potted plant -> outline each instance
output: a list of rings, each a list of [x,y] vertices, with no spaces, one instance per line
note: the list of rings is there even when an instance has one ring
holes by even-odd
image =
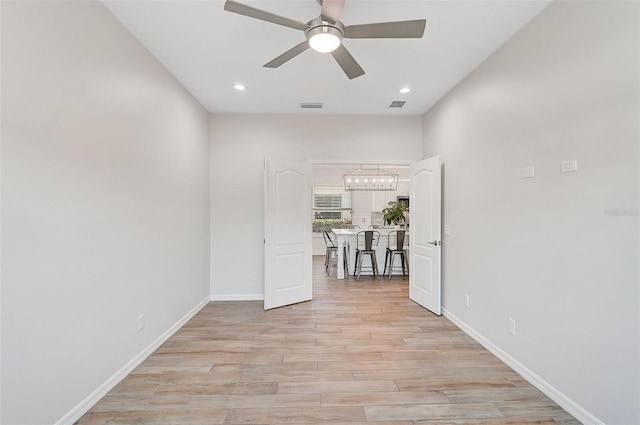
[[[383,220],[385,225],[389,225],[393,224],[397,226],[398,225],[406,221],[405,214],[407,210],[407,205],[403,202],[390,201],[387,207],[382,210],[383,216]]]

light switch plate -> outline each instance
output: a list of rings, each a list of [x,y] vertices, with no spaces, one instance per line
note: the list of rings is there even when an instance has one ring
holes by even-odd
[[[561,172],[564,173],[568,172],[577,171],[577,160],[572,160],[568,161],[565,161],[561,162]]]
[[[534,176],[534,166],[529,166],[527,167],[523,167],[521,170],[521,178],[533,178]]]
[[[444,227],[444,232],[445,236],[450,236],[451,234],[450,226],[447,224],[445,224]]]

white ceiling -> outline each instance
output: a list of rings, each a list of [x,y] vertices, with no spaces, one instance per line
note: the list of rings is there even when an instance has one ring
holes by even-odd
[[[345,39],[344,44],[367,74],[350,81],[332,57],[310,49],[276,69],[262,68],[264,64],[305,39],[304,32],[224,11],[222,0],[178,1],[119,1],[103,0],[104,4],[167,69],[212,113],[270,113],[408,115],[421,115],[544,8],[550,2],[545,0],[453,1],[413,0],[409,1],[347,0],[340,19],[345,25],[426,18],[427,23],[423,39]],[[320,7],[316,0],[238,0],[245,4],[306,23],[319,15]],[[323,110],[301,110],[299,104],[304,102],[322,102]],[[392,100],[407,100],[404,108],[399,110],[386,108]],[[238,82],[248,87],[245,92],[237,92],[233,87]],[[405,85],[411,88],[410,94],[399,94],[398,90]]]

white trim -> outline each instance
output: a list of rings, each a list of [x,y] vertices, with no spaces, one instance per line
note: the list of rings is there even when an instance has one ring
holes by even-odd
[[[209,296],[199,303],[172,326],[138,354],[88,396],[54,424],[57,425],[72,425],[123,379],[130,373],[177,331],[189,320],[195,316],[199,311],[209,303]]]
[[[390,166],[394,165],[403,166],[408,166],[413,163],[418,161],[421,159],[397,160],[391,160],[387,159],[377,160],[354,160],[332,159],[307,159],[307,162],[312,164],[329,165],[352,165],[356,166],[361,165],[386,165]]]
[[[542,392],[582,423],[586,425],[606,425],[601,421],[581,406],[543,379],[496,345],[466,324],[452,313],[443,307],[442,311],[444,316],[514,370],[531,384]]]
[[[264,294],[212,294],[209,301],[264,301]]]

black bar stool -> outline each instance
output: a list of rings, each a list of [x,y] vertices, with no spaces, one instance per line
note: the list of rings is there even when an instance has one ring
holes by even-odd
[[[393,231],[389,232],[388,237],[387,249],[386,249],[384,270],[383,274],[387,274],[387,264],[389,264],[389,270],[388,277],[390,278],[392,273],[394,262],[396,255],[401,256],[401,265],[403,276],[405,275],[405,265],[407,274],[409,272],[408,265],[407,252],[404,246],[405,242],[405,236],[406,232],[402,230]]]
[[[364,255],[369,255],[371,262],[371,269],[376,276],[379,274],[378,271],[376,255],[376,250],[380,236],[380,232],[377,231],[367,230],[356,233],[356,266],[354,272],[357,276],[357,280],[360,277],[362,269],[362,263]]]
[[[325,272],[329,275],[332,260],[334,252],[337,252],[337,247],[329,234],[326,230],[323,230],[323,235],[324,241],[326,245],[325,262]]]
[[[338,248],[337,244],[326,230],[323,230],[323,235],[325,242],[326,246],[325,265],[325,271],[329,276],[333,261],[335,257],[337,262],[337,252]],[[343,265],[346,275],[350,274],[349,273],[348,258],[346,248],[345,246],[343,249]],[[334,258],[334,253],[336,254]]]

